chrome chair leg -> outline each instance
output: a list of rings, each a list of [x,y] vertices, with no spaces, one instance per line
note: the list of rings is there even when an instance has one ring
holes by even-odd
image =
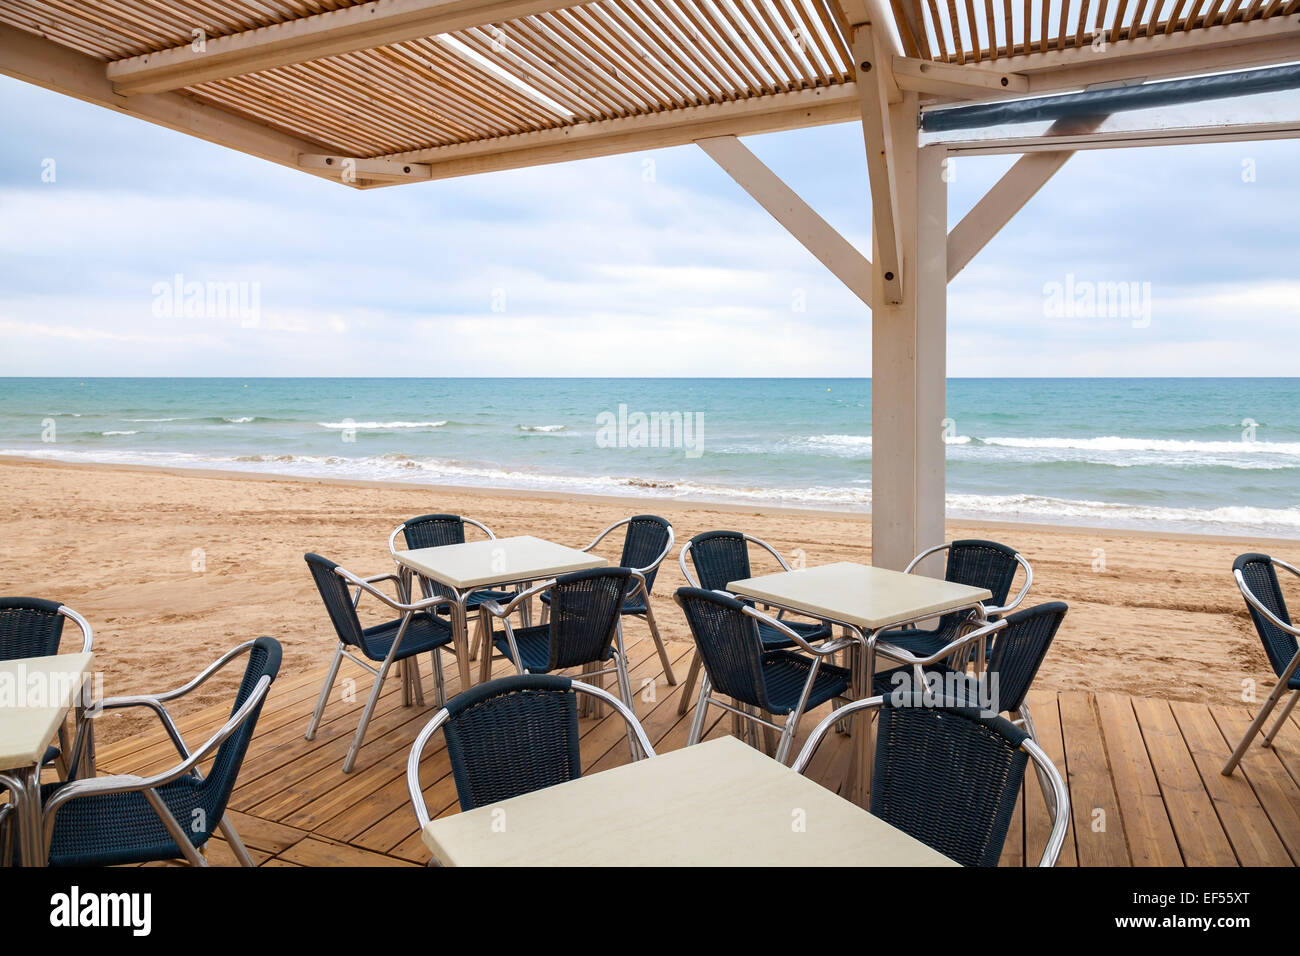
[[[440,708],[446,704],[445,675],[440,650],[436,648],[431,653],[431,660],[435,681],[435,706]]]
[[[1285,690],[1290,677],[1290,668],[1288,673],[1278,680],[1261,708],[1227,762],[1221,772],[1225,776],[1230,776],[1243,757],[1251,742],[1258,733],[1272,711]]]
[[[332,661],[318,700],[305,735],[306,740],[313,740],[322,717],[329,696],[336,680],[341,660],[344,653],[344,645],[340,641]]]
[[[689,708],[690,695],[700,674],[701,660],[698,649],[693,654],[692,660],[678,705],[678,716],[684,715]]]
[[[624,652],[620,646],[615,661],[616,677],[620,692],[619,696],[630,711],[634,711],[634,704],[631,686]],[[644,756],[641,751],[632,728],[629,724],[626,728],[632,761],[637,761]]]
[[[783,765],[787,763],[789,752],[793,744],[800,715],[793,711],[787,716],[776,751],[775,759]],[[770,734],[770,728],[763,728],[768,730]]]
[[[385,660],[381,666],[379,674],[375,678],[371,693],[363,711],[351,745],[343,765],[343,773],[350,773],[353,768],[363,740],[364,735],[375,708],[392,661]]]
[[[1027,704],[1022,703],[1019,710],[1011,714],[1012,718],[1021,722],[1023,728],[1035,745],[1040,745],[1035,726]],[[1052,783],[1044,768],[1034,763],[1040,785],[1045,799],[1050,807],[1054,794]]]
[[[705,673],[700,680],[700,689],[688,739],[688,746],[699,743],[702,733],[710,692],[710,682],[708,677]]]
[[[241,866],[252,868],[255,864],[246,847],[230,820],[228,814],[224,814],[219,824],[219,829],[232,849]]]
[[[1300,689],[1291,693],[1282,711],[1275,721],[1271,729],[1266,732],[1262,741],[1262,747],[1271,747],[1273,740],[1296,706],[1297,700],[1300,696]]]
[[[665,645],[660,634],[648,595],[645,595],[645,618],[657,651],[668,685],[676,686],[677,682]]]

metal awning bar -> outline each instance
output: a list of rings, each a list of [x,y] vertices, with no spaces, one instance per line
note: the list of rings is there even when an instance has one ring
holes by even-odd
[[[1200,101],[1300,89],[1300,63],[1283,66],[1173,80],[1069,94],[923,111],[921,125],[923,132],[942,132],[1105,115],[1119,112],[1179,105]]]

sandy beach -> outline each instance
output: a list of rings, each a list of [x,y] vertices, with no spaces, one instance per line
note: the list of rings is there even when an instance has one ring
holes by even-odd
[[[180,685],[225,650],[253,636],[271,634],[285,645],[284,674],[324,665],[335,640],[301,557],[315,550],[364,575],[391,570],[386,537],[405,517],[436,511],[473,515],[500,535],[531,534],[580,547],[611,521],[645,510],[663,514],[673,523],[679,544],[698,532],[720,528],[744,530],[767,540],[787,555],[802,547],[808,564],[871,560],[870,521],[863,515],[599,497],[272,478],[125,467],[54,464],[0,460],[3,550],[0,560],[0,593],[58,599],[79,611],[94,625],[97,662],[106,695],[161,691]],[[949,522],[949,537],[988,537],[1018,547],[1036,569],[1028,604],[1064,599],[1072,608],[1038,678],[1044,685],[1208,702],[1240,701],[1244,679],[1265,680],[1268,666],[1228,571],[1235,555],[1262,549],[1295,559],[1300,542],[987,523]],[[670,640],[690,639],[670,595],[682,582],[675,548],[656,584],[660,623]],[[152,719],[139,712],[105,717],[97,730],[107,742],[138,731]],[[226,699],[237,674],[193,693],[179,711]]]

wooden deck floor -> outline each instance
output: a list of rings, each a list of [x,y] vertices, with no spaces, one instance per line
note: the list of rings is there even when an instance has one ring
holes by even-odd
[[[1029,698],[1043,746],[1067,778],[1072,802],[1072,827],[1059,865],[1296,865],[1300,857],[1300,725],[1285,728],[1272,751],[1255,746],[1232,779],[1220,776],[1220,767],[1252,716],[1245,706],[1218,707],[1113,694],[1038,691]],[[262,865],[414,865],[427,861],[407,794],[405,771],[410,744],[433,712],[432,679],[425,673],[426,708],[401,706],[400,680],[389,680],[352,775],[341,769],[371,677],[346,662],[342,676],[356,678],[355,701],[343,702],[338,686],[314,741],[302,737],[325,672],[281,673],[266,704],[231,802],[232,818],[255,860]],[[685,746],[690,717],[677,716],[680,688],[665,684],[651,641],[644,637],[629,647],[633,687],[643,688],[635,708],[658,752]],[[160,731],[100,747],[101,772],[151,772],[175,764],[176,754]],[[1003,866],[1037,862],[1050,820],[1032,776],[1003,856]],[[584,772],[599,772],[630,759],[620,720],[608,717],[582,720]],[[421,769],[425,798],[435,816],[457,812],[456,794],[439,734],[427,750]],[[847,739],[831,733],[816,756],[809,775],[826,785],[836,785],[847,755]],[[200,742],[229,715],[225,707],[198,712],[178,722],[187,741]],[[690,659],[689,645],[669,644],[678,679],[684,679]],[[219,840],[209,847],[210,862],[234,864],[233,853]],[[714,708],[708,737],[730,732],[730,719]],[[453,666],[448,666],[449,694],[458,690]],[[824,709],[803,722],[805,731],[815,725]],[[502,661],[493,673],[509,672]]]

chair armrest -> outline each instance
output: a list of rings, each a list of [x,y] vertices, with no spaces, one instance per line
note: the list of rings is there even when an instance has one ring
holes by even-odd
[[[59,614],[68,618],[74,622],[81,632],[83,640],[82,653],[88,653],[93,650],[93,632],[90,624],[78,613],[65,605],[61,605],[58,610]]]
[[[1004,619],[988,623],[967,633],[951,642],[933,654],[924,657],[916,655],[905,649],[885,642],[877,643],[877,652],[910,665],[922,667],[936,663],[950,656],[957,651],[984,638],[993,633],[1006,627],[1008,622]]]
[[[69,782],[58,788],[45,803],[43,810],[43,824],[44,844],[47,848],[55,823],[55,815],[61,806],[79,797],[102,796],[106,793],[124,793],[134,791],[145,791],[151,805],[160,816],[166,809],[159,796],[147,792],[188,774],[197,773],[199,765],[248,719],[254,710],[261,704],[270,688],[270,675],[263,674],[248,697],[221,727],[197,750],[176,765],[150,777],[140,777],[134,774],[119,774],[114,777],[89,777]]]
[[[72,781],[58,788],[46,803],[44,811],[48,826],[58,808],[67,801],[79,797],[153,789],[175,780],[192,772],[247,720],[266,695],[271,684],[271,676],[263,675],[242,705],[204,744],[179,763],[159,773],[146,777],[132,775],[86,778]]]
[[[945,543],[931,547],[923,551],[911,560],[905,568],[903,573],[912,573],[916,567],[928,557],[941,551],[946,550],[952,545],[946,542]]]
[[[190,753],[172,717],[158,697],[146,695],[137,695],[106,699],[100,702],[99,708],[101,712],[90,716],[97,720],[110,710],[125,709],[131,707],[147,707],[155,712],[182,759],[188,759]]]
[[[498,601],[490,600],[480,603],[479,608],[499,618],[508,618],[520,603],[543,591],[553,587],[556,583],[555,579],[549,579],[518,593],[503,607]]]
[[[985,607],[985,616],[1002,616],[1015,610],[1025,599],[1033,582],[1033,570],[1027,561],[1017,552],[1015,556],[1017,562],[1025,573],[1025,581],[1021,589],[1008,604],[1000,607]]]
[[[249,651],[254,646],[254,641],[248,641],[227,652],[186,684],[178,688],[160,693],[108,699],[101,705],[106,708],[110,706],[124,707],[139,704],[148,705],[146,701],[161,702],[173,700],[181,697],[197,688],[237,657]]]
[[[1287,624],[1277,617],[1261,602],[1254,596],[1239,570],[1233,572],[1238,587],[1246,601],[1251,607],[1262,615],[1274,626],[1300,640],[1300,627]]]
[[[857,635],[824,642],[820,645],[814,646],[801,635],[778,619],[747,605],[742,609],[745,614],[757,620],[768,624],[793,641],[804,650],[817,656],[827,656],[846,647],[862,642],[861,633],[855,628],[849,629]]]
[[[434,608],[440,605],[451,605],[451,598],[444,596],[435,596],[411,602],[404,602],[391,598],[371,582],[390,579],[400,584],[400,580],[396,575],[390,574],[376,575],[370,578],[361,578],[342,568],[336,568],[334,572],[359,590],[371,595],[394,610],[405,613],[417,612]]]

